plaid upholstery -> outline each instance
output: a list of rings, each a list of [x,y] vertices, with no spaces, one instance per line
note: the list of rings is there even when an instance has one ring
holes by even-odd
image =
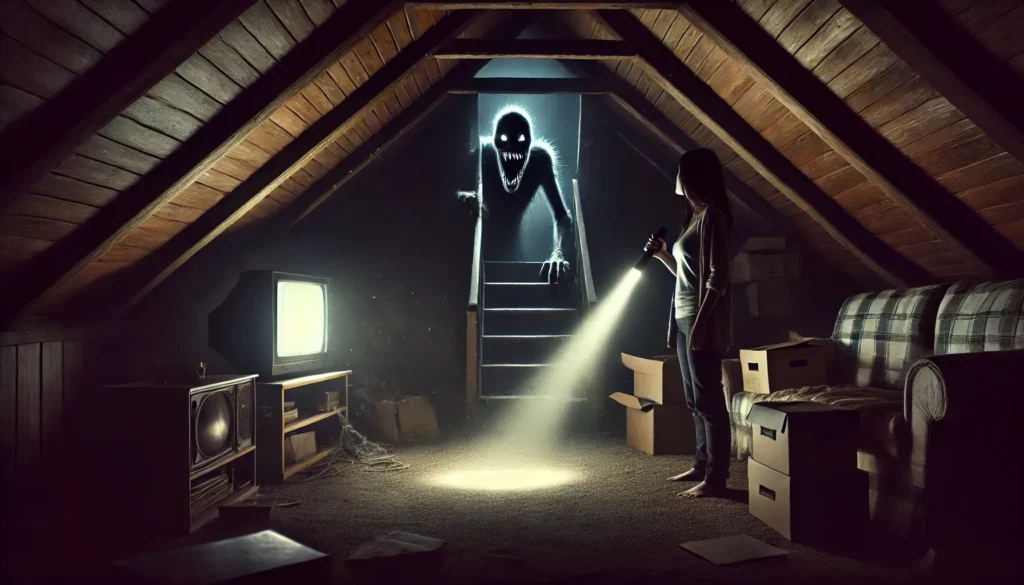
[[[935,355],[1019,349],[1024,347],[1024,279],[1004,282],[976,284],[961,282],[954,284],[945,295],[939,308],[935,332]]]
[[[907,370],[914,361],[933,354],[934,322],[946,285],[935,285],[910,289],[865,293],[848,298],[843,304],[837,317],[832,337],[836,345],[837,368],[841,377],[838,383],[851,383],[860,387],[902,390]]]

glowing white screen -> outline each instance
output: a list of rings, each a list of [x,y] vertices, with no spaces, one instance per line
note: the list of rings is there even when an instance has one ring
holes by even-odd
[[[282,280],[278,282],[277,295],[277,331],[276,348],[278,357],[289,357],[313,354],[323,352],[326,332],[325,321],[325,301],[324,286],[314,283]]]

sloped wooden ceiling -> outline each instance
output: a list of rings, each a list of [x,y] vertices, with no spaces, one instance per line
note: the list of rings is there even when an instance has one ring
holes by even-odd
[[[994,230],[989,234],[1024,244],[1024,203],[1020,199],[1024,168],[932,88],[836,0],[741,0],[738,7],[865,122],[938,184],[972,209]],[[744,120],[871,233],[938,280],[992,274],[993,270],[897,203],[810,128],[763,83],[755,81],[752,70],[675,9],[632,11],[646,29],[735,110]],[[716,150],[728,166],[804,229],[809,240],[852,274],[866,278],[863,262],[849,253],[813,219],[747,164],[656,82],[644,62],[608,63],[700,144]],[[588,20],[592,15],[573,14],[571,19],[579,33],[599,38],[615,38],[607,28]],[[1002,55],[1019,54],[1018,49],[1000,47]],[[693,6],[706,6],[708,2],[692,2]]]
[[[815,249],[868,286],[1019,275],[1024,241],[1024,166],[1014,152],[1017,124],[997,125],[1000,113],[951,89],[925,60],[935,55],[886,44],[878,36],[896,17],[865,12],[880,3],[866,0],[693,0],[673,9],[670,3],[629,11],[562,10],[558,15],[581,39],[625,39],[636,46],[640,58],[604,62],[620,84],[644,98],[693,141],[716,151],[731,173],[793,222]],[[480,16],[458,9],[500,4],[425,2],[412,4],[334,0],[242,0],[239,15],[167,75],[33,183],[0,201],[0,276],[10,283],[49,269],[32,297],[15,304],[21,313],[47,315],[106,275],[139,272],[137,298],[221,232],[270,218],[298,199],[326,198],[340,173],[359,170],[342,164],[354,153],[374,146],[374,136],[408,110],[422,110],[424,96],[457,65],[453,59],[418,58],[450,37],[486,38],[508,14],[494,9]],[[178,0],[9,0],[0,15],[0,129],[6,133],[100,62],[148,22],[183,6]],[[1023,0],[921,0],[912,4],[940,15],[978,48],[979,60],[1011,72],[1010,85],[1020,87],[1024,63]],[[938,79],[952,99],[971,112],[971,119],[923,78]],[[560,7],[621,8],[631,3],[566,3]],[[897,51],[919,65],[919,71],[896,55]],[[367,17],[352,24],[351,13]],[[405,51],[415,43],[424,52]]]

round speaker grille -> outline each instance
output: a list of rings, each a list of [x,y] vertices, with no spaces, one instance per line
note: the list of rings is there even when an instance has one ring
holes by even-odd
[[[203,457],[211,457],[230,447],[232,424],[231,406],[229,393],[220,392],[207,397],[201,404],[196,420],[196,441],[198,449]]]

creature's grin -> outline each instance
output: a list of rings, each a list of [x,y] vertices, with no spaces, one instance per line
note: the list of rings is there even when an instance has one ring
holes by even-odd
[[[514,192],[520,187],[525,170],[528,161],[529,153],[517,152],[506,150],[498,150],[500,173],[505,190],[510,193]]]

